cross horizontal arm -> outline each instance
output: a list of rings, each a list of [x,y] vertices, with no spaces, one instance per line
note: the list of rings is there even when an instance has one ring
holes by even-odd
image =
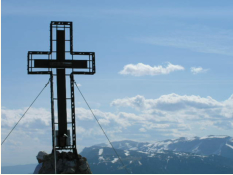
[[[87,60],[65,60],[61,61],[55,60],[49,60],[39,59],[35,59],[34,62],[34,67],[37,68],[79,68],[83,69],[88,68],[87,65]]]

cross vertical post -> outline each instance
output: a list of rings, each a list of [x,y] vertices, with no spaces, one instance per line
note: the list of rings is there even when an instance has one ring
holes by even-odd
[[[52,134],[53,142],[52,140],[53,149],[60,150],[64,150],[70,149],[77,154],[76,145],[75,104],[74,91],[74,75],[77,74],[87,75],[91,75],[95,74],[95,52],[73,52],[73,23],[69,21],[52,21],[50,24],[50,51],[29,51],[27,61],[28,59],[28,67],[27,65],[28,74],[50,74],[50,78],[51,104],[51,114],[52,130]],[[70,98],[67,98],[66,90],[66,76],[70,76]],[[53,83],[53,76],[56,76],[57,90],[57,98],[54,98]],[[67,100],[71,100],[71,117],[67,116]],[[55,117],[54,100],[57,100],[57,115]],[[36,59],[33,57],[42,56],[47,54],[47,59]],[[77,59],[76,56],[82,56],[82,59]],[[71,56],[72,57],[69,59],[65,57]],[[68,75],[66,70],[69,70]]]
[[[67,130],[67,115],[66,92],[66,83],[65,68],[58,68],[56,69],[57,73],[57,97],[58,117],[58,145],[62,147],[66,146]],[[65,61],[65,31],[63,30],[57,30],[57,34],[56,39],[57,37],[56,48],[57,52],[56,56],[56,60],[59,61]]]

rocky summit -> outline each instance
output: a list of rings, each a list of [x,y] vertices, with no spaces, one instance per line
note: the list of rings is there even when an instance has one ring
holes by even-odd
[[[57,151],[56,154],[56,168],[57,174],[92,174],[88,163],[86,158],[78,154],[76,156],[74,153],[70,152],[61,152],[61,153]],[[55,168],[54,154],[49,154],[45,156],[44,157],[44,162],[42,167],[39,172],[39,174],[54,174],[55,172]]]

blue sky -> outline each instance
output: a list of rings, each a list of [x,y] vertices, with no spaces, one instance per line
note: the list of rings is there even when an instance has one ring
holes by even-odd
[[[173,138],[212,135],[232,135],[233,131],[233,99],[232,95],[233,75],[233,32],[232,27],[233,9],[233,2],[229,0],[218,1],[156,0],[99,1],[89,0],[83,1],[71,0],[66,2],[59,0],[54,1],[36,0],[32,1],[2,0],[2,53],[1,57],[2,85],[2,105],[1,136],[3,140],[7,134],[49,79],[49,75],[27,75],[27,52],[32,50],[39,51],[49,51],[49,25],[51,21],[73,21],[74,51],[94,51],[96,55],[96,74],[92,76],[76,75],[75,79],[100,121],[112,141],[117,140],[129,139],[139,141],[154,141]],[[11,165],[32,163],[36,162],[35,156],[39,150],[51,151],[50,89],[47,88],[33,106],[2,147],[2,165]],[[107,141],[86,106],[77,90],[76,93],[77,143],[79,153],[84,147]]]

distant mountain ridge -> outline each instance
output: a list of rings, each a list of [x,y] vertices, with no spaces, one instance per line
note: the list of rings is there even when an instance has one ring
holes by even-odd
[[[137,142],[128,140],[112,142],[113,145],[115,149],[128,150],[132,150],[149,154],[157,153],[161,153],[165,151],[185,152],[189,153],[193,153],[203,155],[217,155],[233,159],[233,137],[227,136],[218,136],[210,135],[206,137],[195,137],[187,138],[183,137],[176,139],[170,139],[162,141],[158,141],[154,143],[142,142]],[[111,147],[107,144],[98,144],[93,147],[97,146],[106,147]]]
[[[226,136],[212,136],[187,138],[182,137],[177,139],[171,139],[153,143],[143,142],[137,142],[128,140],[112,142],[113,145],[130,173],[151,174],[149,173],[158,174],[182,173],[189,174],[214,174],[219,173],[223,174],[228,173],[233,173],[233,141],[232,137]],[[80,154],[86,157],[93,173],[103,174],[108,173],[114,174],[127,173],[116,155],[110,146],[106,144],[99,144],[84,149]]]

